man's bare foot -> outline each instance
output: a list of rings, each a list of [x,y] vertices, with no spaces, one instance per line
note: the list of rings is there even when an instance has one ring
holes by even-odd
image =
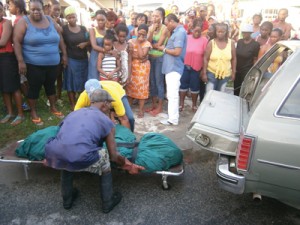
[[[149,112],[150,115],[155,117],[156,116],[160,113],[162,113],[162,110],[156,109],[153,110]]]

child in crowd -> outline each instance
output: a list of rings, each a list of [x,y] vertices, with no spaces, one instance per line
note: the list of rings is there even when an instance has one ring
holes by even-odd
[[[120,80],[118,72],[119,72],[121,68],[120,64],[120,58],[115,57],[112,53],[113,49],[113,44],[116,40],[113,32],[109,30],[107,30],[103,40],[103,44],[104,52],[100,52],[98,56],[97,68],[99,73],[99,80],[110,80],[114,81],[119,82]]]
[[[260,44],[261,48],[262,46],[269,43],[270,39],[270,35],[273,28],[273,24],[271,22],[267,21],[266,21],[264,22],[263,22],[260,28],[260,34],[255,38],[255,42],[256,41]]]
[[[141,24],[147,24],[148,22],[148,18],[145,14],[141,13],[139,13],[138,15],[137,13],[136,22],[136,28],[133,29],[130,34],[130,38],[135,39],[137,38],[138,28]]]
[[[127,24],[119,23],[115,29],[118,39],[114,44],[114,49],[118,51],[120,55],[121,59],[121,68],[119,73],[120,83],[121,85],[125,86],[130,79],[131,71],[131,54],[129,54],[129,46],[126,40],[126,38],[128,35],[129,31],[126,25]]]
[[[149,81],[150,67],[150,63],[148,59],[148,53],[151,47],[150,41],[147,41],[148,26],[145,24],[141,24],[138,28],[137,35],[137,39],[133,39],[129,40],[130,48],[133,49],[132,56],[132,72],[131,79],[128,83],[127,88],[127,94],[129,98],[129,103],[132,104],[132,99],[139,99],[139,109],[138,118],[144,118],[144,105],[145,101],[149,96]]]

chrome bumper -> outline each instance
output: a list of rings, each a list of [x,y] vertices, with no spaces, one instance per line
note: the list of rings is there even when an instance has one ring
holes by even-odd
[[[229,160],[228,156],[220,155],[217,161],[216,170],[216,171],[218,178],[218,182],[220,187],[225,190],[231,192],[235,194],[241,194],[244,192],[245,182],[245,177],[240,175],[238,175],[229,171]]]

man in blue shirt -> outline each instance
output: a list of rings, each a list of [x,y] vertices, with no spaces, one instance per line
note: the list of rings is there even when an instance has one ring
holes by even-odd
[[[179,119],[179,95],[180,79],[184,69],[184,58],[186,51],[187,39],[187,35],[185,30],[182,25],[179,24],[179,20],[176,15],[171,13],[167,16],[165,20],[165,24],[170,32],[171,36],[167,42],[166,46],[161,46],[159,50],[161,50],[164,52],[162,69],[162,73],[165,74],[167,92],[168,104],[168,119],[160,121],[163,125],[178,125]]]
[[[110,160],[121,166],[123,170],[128,170],[130,174],[135,174],[144,168],[134,164],[124,157],[118,154],[116,149],[114,124],[105,113],[109,112],[111,103],[113,100],[109,93],[101,89],[95,89],[90,95],[91,107],[80,109],[71,113],[61,122],[59,131],[56,137],[48,141],[45,147],[45,152],[46,164],[53,168],[62,170],[61,177],[61,184],[63,200],[63,205],[65,209],[70,209],[77,195],[77,191],[73,186],[73,172],[86,171],[98,174],[100,178],[102,205],[102,212],[107,213],[113,209],[121,200],[121,194],[117,192],[113,192],[112,185],[112,178],[110,164]],[[102,148],[105,141],[108,149]]]

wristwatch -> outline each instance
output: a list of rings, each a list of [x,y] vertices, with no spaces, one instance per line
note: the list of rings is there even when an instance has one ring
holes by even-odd
[[[164,53],[166,53],[166,49],[167,51],[166,46],[163,50]]]

